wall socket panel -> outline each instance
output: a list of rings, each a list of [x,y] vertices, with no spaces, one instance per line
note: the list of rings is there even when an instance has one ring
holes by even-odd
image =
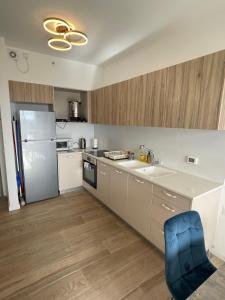
[[[197,165],[199,162],[199,158],[197,157],[190,156],[186,156],[186,163],[188,164]]]

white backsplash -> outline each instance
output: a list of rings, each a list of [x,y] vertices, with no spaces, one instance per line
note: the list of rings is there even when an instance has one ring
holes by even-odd
[[[95,135],[99,140],[100,148],[117,149],[131,149],[137,153],[139,145],[143,144],[148,147],[154,150],[157,159],[166,166],[214,181],[219,182],[224,182],[225,176],[225,131],[178,129],[161,128],[139,127],[117,126],[99,125],[95,125]],[[199,159],[199,165],[191,165],[186,163],[184,158],[188,155],[200,158]]]
[[[79,138],[84,137],[86,140],[86,146],[89,147],[91,146],[92,141],[94,137],[94,126],[93,124],[83,123],[67,122],[69,123],[57,123],[56,128],[56,132],[57,138],[63,138],[67,137],[72,138],[72,141],[75,142],[77,141],[78,143]],[[74,147],[77,148],[78,146],[79,145],[75,144]]]

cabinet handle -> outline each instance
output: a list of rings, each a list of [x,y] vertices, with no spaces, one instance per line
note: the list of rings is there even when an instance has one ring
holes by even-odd
[[[100,174],[104,176],[106,175],[106,173],[102,171],[100,171]]]
[[[106,167],[106,164],[103,163],[99,164],[103,167]]]
[[[144,184],[144,182],[136,178],[134,178],[134,179],[137,183]]]
[[[162,206],[163,208],[169,211],[174,213],[176,210],[171,208],[165,204],[163,202]]]
[[[163,193],[167,196],[171,198],[176,199],[177,198],[176,195],[174,195],[164,190]]]
[[[114,173],[121,174],[122,174],[122,171],[116,170],[117,169],[113,170],[116,172]]]

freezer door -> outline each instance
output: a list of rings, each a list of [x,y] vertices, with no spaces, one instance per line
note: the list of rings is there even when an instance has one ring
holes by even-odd
[[[23,166],[24,172],[25,194],[26,202],[29,203],[49,198],[58,196],[58,179],[57,164],[56,145],[55,141],[37,141],[33,142],[22,142],[22,146]]]
[[[56,135],[55,114],[54,112],[31,111],[26,111],[22,110],[20,112],[20,123],[21,139],[22,141],[27,140],[48,140],[55,139]]]

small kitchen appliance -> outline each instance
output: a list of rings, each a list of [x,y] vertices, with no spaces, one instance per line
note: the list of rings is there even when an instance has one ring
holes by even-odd
[[[79,141],[79,148],[82,149],[86,149],[86,139],[84,138],[80,138]]]
[[[81,119],[80,108],[80,104],[81,104],[79,100],[75,99],[74,100],[70,100],[68,103],[69,107],[69,117],[70,121],[80,121]]]
[[[70,148],[69,138],[56,138],[56,147],[57,151],[68,151]]]

